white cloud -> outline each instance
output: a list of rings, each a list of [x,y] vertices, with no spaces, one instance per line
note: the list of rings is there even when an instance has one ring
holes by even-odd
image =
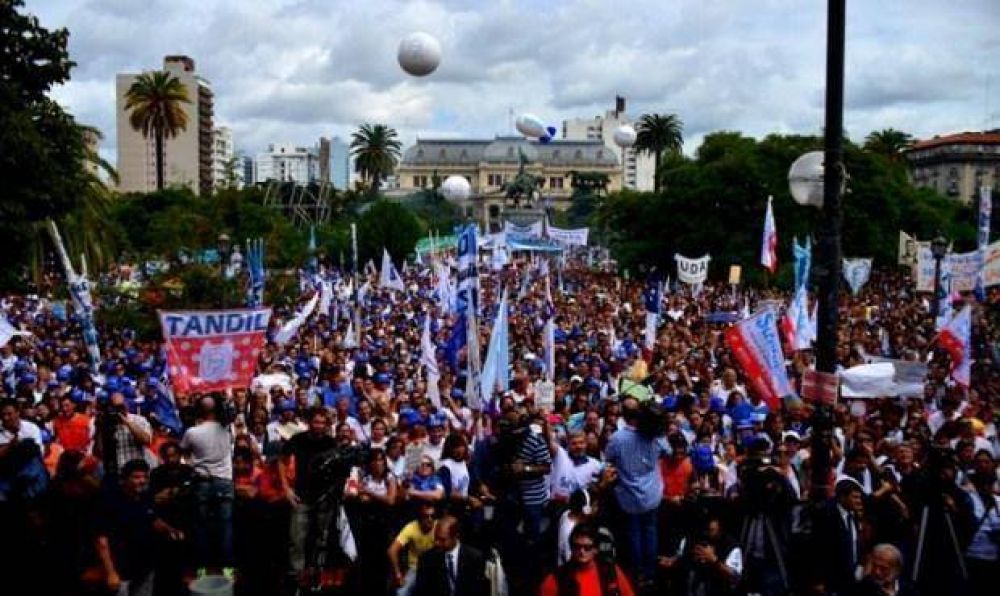
[[[508,110],[532,111],[555,125],[565,118],[593,116],[611,107],[616,93],[628,97],[630,113],[676,112],[685,123],[686,150],[692,153],[705,133],[726,128],[760,136],[772,132],[816,133],[822,128],[825,63],[825,3],[796,0],[729,1],[595,0],[406,1],[402,0],[254,0],[37,0],[29,5],[47,27],[69,27],[71,57],[79,63],[71,82],[54,93],[80,119],[105,131],[105,154],[114,154],[114,74],[158,67],[166,54],[188,53],[216,91],[216,119],[233,127],[237,146],[253,154],[272,142],[314,143],[319,136],[348,135],[361,121],[382,121],[397,128],[406,142],[420,136],[486,136],[507,131]],[[934,0],[889,0],[848,5],[845,127],[857,139],[874,129],[892,126],[920,136],[984,126],[984,108],[1000,106],[1000,38],[994,34],[1000,18],[1000,1],[972,0],[943,4]],[[422,80],[406,76],[394,61],[399,38],[412,30],[426,30],[441,39],[445,55],[438,71]],[[993,75],[992,98],[985,97],[987,75]]]

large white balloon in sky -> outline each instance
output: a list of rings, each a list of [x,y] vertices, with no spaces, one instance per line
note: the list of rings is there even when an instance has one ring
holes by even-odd
[[[472,192],[471,185],[467,179],[463,176],[457,175],[453,175],[444,180],[440,188],[441,194],[447,199],[453,201],[463,201],[469,198]]]
[[[623,148],[627,148],[633,146],[635,143],[637,138],[637,134],[635,130],[631,125],[623,124],[615,129],[613,135],[613,139],[616,145]]]
[[[536,138],[543,143],[547,143],[554,138],[556,131],[555,127],[546,127],[540,118],[532,114],[521,114],[515,122],[515,128],[524,136],[530,138]]]
[[[442,51],[441,46],[437,39],[425,32],[415,32],[406,36],[400,43],[398,50],[398,61],[403,70],[414,76],[422,77],[431,73],[440,65]]]

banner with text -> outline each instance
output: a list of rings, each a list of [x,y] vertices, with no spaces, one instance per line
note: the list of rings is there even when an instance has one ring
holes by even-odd
[[[780,407],[780,399],[793,393],[788,377],[776,321],[777,316],[775,309],[767,308],[740,322],[725,331],[725,340],[744,372],[752,389],[776,412]]]
[[[178,312],[158,311],[168,356],[168,372],[174,388],[180,393],[222,391],[231,388],[244,388],[249,386],[254,376],[258,354],[265,344],[265,335],[271,316],[271,308],[258,308],[212,311],[184,311]]]
[[[589,235],[589,228],[568,229],[558,228],[551,226],[547,226],[546,231],[549,238],[561,244],[568,246],[587,246]]]
[[[688,284],[695,284],[702,283],[707,279],[708,265],[711,258],[709,255],[694,259],[682,256],[678,253],[674,257],[677,263],[678,277],[680,281]]]
[[[504,221],[504,226],[503,230],[505,234],[516,236],[520,236],[541,237],[543,234],[543,222],[540,220],[529,225],[519,225],[508,221]]]
[[[951,253],[942,260],[942,276],[950,272],[952,283],[952,290],[960,292],[972,291],[976,285],[976,280],[979,270],[980,254],[977,250],[965,253]],[[918,291],[927,292],[933,291],[935,262],[929,247],[919,247],[915,278]],[[1000,284],[1000,240],[987,246],[985,253],[985,263],[983,275],[985,287],[989,287]]]

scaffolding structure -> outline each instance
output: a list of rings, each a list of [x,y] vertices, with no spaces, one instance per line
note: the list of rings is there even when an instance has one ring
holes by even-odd
[[[264,206],[280,211],[295,226],[301,228],[328,223],[332,214],[332,203],[335,191],[333,185],[328,182],[301,184],[289,181],[270,180],[261,184],[265,187]]]

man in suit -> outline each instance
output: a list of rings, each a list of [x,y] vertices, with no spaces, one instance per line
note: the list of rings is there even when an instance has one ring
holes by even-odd
[[[448,515],[439,520],[435,528],[434,541],[434,548],[421,556],[418,568],[414,596],[478,596],[489,593],[489,586],[485,573],[485,559],[481,552],[474,548],[460,542],[458,518]]]
[[[813,538],[815,542],[814,550],[817,567],[816,581],[824,586],[828,594],[853,594],[862,575],[863,551],[863,538],[860,517],[863,512],[862,486],[852,478],[844,476],[837,480],[834,500],[828,503],[819,511],[815,522]]]

